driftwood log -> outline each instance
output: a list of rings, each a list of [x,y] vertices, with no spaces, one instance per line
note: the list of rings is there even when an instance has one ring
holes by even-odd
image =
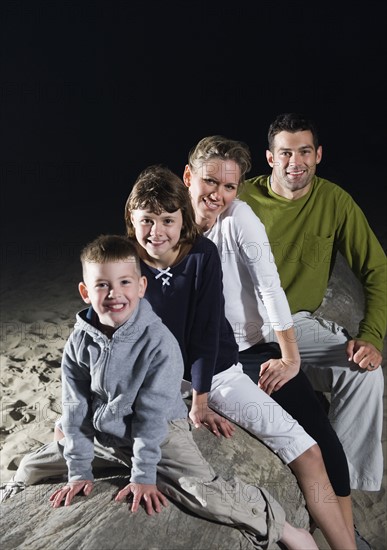
[[[32,487],[1,504],[2,550],[20,549],[37,550],[63,549],[70,550],[188,550],[232,550],[250,548],[248,540],[236,529],[221,525],[193,516],[172,503],[158,515],[147,516],[143,509],[132,516],[127,505],[114,503],[112,498],[118,489],[127,483],[126,475],[110,477],[107,472],[106,477],[98,480],[91,497],[77,497],[70,507],[52,510],[47,499],[57,485],[45,484]],[[293,474],[271,451],[239,427],[231,440],[217,439],[204,429],[195,431],[194,436],[204,455],[221,475],[225,478],[235,474],[246,482],[266,487],[285,509],[288,521],[302,527],[308,527],[309,519],[304,500]],[[326,296],[320,310],[325,312],[326,316],[341,323],[354,333],[361,316],[363,301],[361,287],[340,256],[334,270]]]

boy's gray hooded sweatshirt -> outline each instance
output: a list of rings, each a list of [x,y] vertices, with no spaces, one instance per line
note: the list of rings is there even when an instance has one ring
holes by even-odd
[[[88,308],[77,314],[74,329],[65,345],[62,361],[62,426],[65,436],[65,458],[67,462],[69,481],[94,479],[91,466],[94,455],[94,436],[106,447],[133,447],[131,482],[147,484],[156,484],[156,468],[161,456],[160,445],[166,437],[170,420],[187,418],[187,408],[181,396],[180,390],[183,373],[183,361],[177,340],[154,312],[144,297],[130,319],[115,331],[110,340],[87,320]]]

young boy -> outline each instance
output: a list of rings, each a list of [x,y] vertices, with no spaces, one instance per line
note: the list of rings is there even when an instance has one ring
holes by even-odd
[[[60,441],[55,441],[24,457],[10,485],[20,488],[54,476],[68,474],[68,482],[49,497],[53,507],[70,504],[76,494],[90,495],[94,483],[93,470],[108,466],[128,467],[131,471],[130,483],[117,494],[115,500],[120,501],[133,493],[132,512],[136,512],[142,500],[149,515],[167,505],[166,494],[199,516],[237,528],[249,539],[255,548],[268,548],[274,542],[280,540],[291,550],[318,549],[308,531],[292,527],[286,522],[283,509],[264,489],[260,490],[261,497],[251,502],[236,495],[248,495],[246,484],[235,478],[227,482],[217,475],[204,459],[194,441],[187,418],[187,408],[180,394],[181,381],[183,374],[183,361],[177,340],[154,312],[144,297],[147,281],[141,274],[138,257],[133,244],[124,236],[101,235],[82,250],[83,281],[78,285],[83,301],[92,306],[78,313],[74,330],[66,343],[62,361],[62,413],[61,428],[65,437]]]

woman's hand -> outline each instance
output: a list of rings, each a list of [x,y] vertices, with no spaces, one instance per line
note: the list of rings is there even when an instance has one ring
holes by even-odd
[[[299,358],[293,360],[281,358],[282,359],[271,359],[261,365],[260,372],[260,377],[258,382],[258,386],[269,395],[278,390],[299,373],[300,367],[300,362]]]

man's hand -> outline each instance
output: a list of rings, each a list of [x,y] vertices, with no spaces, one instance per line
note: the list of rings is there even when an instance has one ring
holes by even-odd
[[[133,495],[133,500],[131,508],[131,512],[135,512],[138,510],[141,500],[143,500],[145,504],[145,508],[148,515],[153,515],[154,511],[158,513],[162,510],[161,506],[168,507],[168,502],[166,498],[158,489],[156,485],[150,484],[140,484],[131,482],[120,491],[115,498],[115,501],[119,502],[131,494]]]
[[[382,354],[371,343],[361,340],[351,340],[347,342],[346,350],[348,361],[352,361],[357,364],[361,368],[367,370],[375,370],[381,365],[382,361]]]
[[[278,390],[299,373],[300,367],[300,360],[290,360],[282,358],[280,359],[271,359],[266,362],[261,364],[259,381],[258,382],[258,386],[269,395]]]
[[[93,482],[85,480],[78,480],[80,481],[69,482],[63,487],[55,491],[50,497],[50,501],[53,508],[58,508],[61,504],[65,498],[64,506],[69,506],[75,495],[76,495],[83,490],[84,495],[87,496],[92,492],[93,488]]]

